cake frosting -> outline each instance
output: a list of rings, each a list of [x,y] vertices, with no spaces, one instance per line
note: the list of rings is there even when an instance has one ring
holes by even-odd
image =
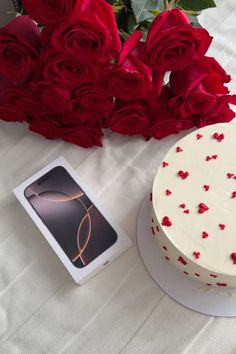
[[[221,123],[199,129],[186,136],[175,144],[168,152],[164,158],[158,170],[153,183],[152,200],[153,210],[152,214],[151,229],[167,261],[171,262],[183,272],[186,276],[190,276],[197,280],[205,283],[209,286],[215,285],[221,287],[236,287],[236,123],[226,124]]]

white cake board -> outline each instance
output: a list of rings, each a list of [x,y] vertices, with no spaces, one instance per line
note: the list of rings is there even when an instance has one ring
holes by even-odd
[[[137,227],[137,238],[139,250],[145,266],[150,275],[160,288],[174,300],[185,307],[204,314],[213,316],[232,317],[236,316],[236,289],[221,289],[214,287],[209,287],[184,275],[169,262],[165,260],[155,240],[150,228],[151,210],[150,194],[144,198],[144,200],[139,215]]]

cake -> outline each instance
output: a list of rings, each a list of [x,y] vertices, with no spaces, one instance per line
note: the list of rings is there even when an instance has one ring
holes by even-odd
[[[227,287],[236,287],[236,123],[221,123],[199,129],[191,133],[176,143],[168,152],[161,163],[154,180],[152,194],[152,211],[151,230],[167,262],[171,262],[175,266],[187,277],[191,277],[210,286]]]

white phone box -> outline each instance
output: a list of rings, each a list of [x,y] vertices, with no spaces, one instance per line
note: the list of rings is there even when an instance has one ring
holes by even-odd
[[[76,283],[81,285],[115,259],[119,256],[131,246],[131,242],[127,235],[113,222],[110,216],[76,172],[64,158],[60,157],[42,169],[34,175],[15,188],[13,192],[39,229],[64,265]]]

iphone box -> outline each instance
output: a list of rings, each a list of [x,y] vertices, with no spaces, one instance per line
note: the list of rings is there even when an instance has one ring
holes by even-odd
[[[69,272],[77,284],[82,284],[129,248],[131,244],[131,242],[127,235],[114,223],[108,213],[103,207],[77,173],[62,156],[48,165],[14,189],[14,193],[20,202]]]

